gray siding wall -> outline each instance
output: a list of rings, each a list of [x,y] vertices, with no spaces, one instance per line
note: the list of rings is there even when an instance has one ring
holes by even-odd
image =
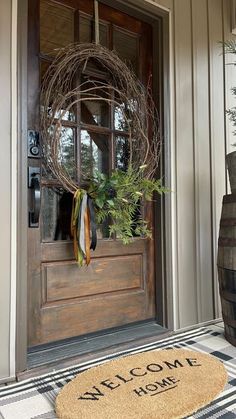
[[[0,334],[1,338],[0,342],[0,379],[10,375],[10,305],[11,263],[11,245],[10,241],[11,233],[11,54],[11,1],[0,1],[0,55],[1,59],[0,72],[0,90],[1,94],[0,107],[0,179],[1,183],[0,208]]]
[[[229,190],[226,179],[225,154],[230,150],[232,142],[236,140],[232,135],[232,128],[224,111],[234,103],[230,89],[236,82],[236,70],[231,66],[226,66],[220,41],[234,38],[231,32],[231,0],[156,0],[157,4],[167,7],[171,12],[172,21],[171,34],[171,47],[174,94],[173,101],[174,122],[171,127],[170,140],[175,150],[172,169],[175,178],[174,191],[171,199],[175,214],[176,225],[172,225],[172,231],[176,233],[175,271],[169,279],[169,293],[172,287],[171,281],[174,277],[175,305],[173,323],[176,329],[210,320],[221,316],[218,291],[216,258],[217,260],[217,244],[222,196]],[[230,61],[230,57],[226,57],[226,62]]]

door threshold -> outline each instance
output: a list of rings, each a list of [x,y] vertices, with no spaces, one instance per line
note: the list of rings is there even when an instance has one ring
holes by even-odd
[[[75,339],[75,338],[52,344],[40,346],[29,350],[27,358],[28,369],[18,374],[16,379],[19,381],[68,367],[77,364],[82,363],[110,355],[116,352],[120,352],[132,349],[138,346],[162,339],[170,335],[172,332],[153,321],[134,325],[117,330],[108,331],[101,336],[89,336]]]

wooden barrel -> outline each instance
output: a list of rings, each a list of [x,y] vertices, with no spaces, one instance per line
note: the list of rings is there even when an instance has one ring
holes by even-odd
[[[228,341],[236,347],[236,194],[231,195],[225,195],[223,198],[222,211],[220,223],[220,227],[218,245],[218,271],[219,285],[222,308],[222,313],[225,329],[225,336]]]

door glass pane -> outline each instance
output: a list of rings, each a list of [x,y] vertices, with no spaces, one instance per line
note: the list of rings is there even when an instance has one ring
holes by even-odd
[[[69,105],[69,103],[65,103],[64,105],[64,109],[60,109],[62,110],[54,115],[56,119],[57,118],[61,117],[62,120],[67,121],[75,122],[76,118],[75,106],[71,107],[66,111],[66,109]],[[41,59],[40,62],[40,77],[41,85],[42,85],[46,73],[51,63],[50,61],[47,61],[43,59]],[[49,107],[48,112],[49,117],[51,114],[51,108]],[[44,108],[42,103],[42,107],[41,110],[43,111]]]
[[[59,111],[55,112],[54,116],[56,119],[61,118],[62,121],[66,121],[75,122],[76,118],[75,107],[70,107],[68,111],[67,109],[67,105],[65,105],[64,109],[62,109]],[[50,105],[48,108],[47,114],[50,118],[52,115],[52,109]],[[44,112],[45,107],[43,103],[41,105],[41,112]]]
[[[80,16],[79,25],[79,41],[83,43],[89,43],[95,40],[94,27],[94,21],[93,19],[88,17]],[[107,25],[103,23],[99,23],[99,30],[100,44],[104,46],[108,47],[108,25]]]
[[[109,238],[109,225],[108,221],[104,221],[102,224],[98,224],[97,227],[97,238],[98,240],[106,238]]]
[[[90,180],[97,171],[108,174],[109,170],[109,136],[102,134],[82,129],[80,137],[81,139],[81,171],[82,183],[86,184],[89,178]],[[98,239],[107,238],[109,237],[108,219],[101,224],[97,225],[97,233]]]
[[[74,110],[75,109],[71,107],[70,109],[66,111],[66,109],[61,109],[59,113],[59,111],[54,114],[56,115],[54,115],[56,119],[60,117],[62,121],[66,121],[75,122],[76,116]],[[52,114],[52,110],[49,106],[47,114],[50,117]],[[45,108],[43,104],[42,103],[40,110],[41,108],[41,112],[44,112],[44,108]]]
[[[107,100],[109,97],[110,92],[104,89],[100,89],[100,86],[97,81],[92,82],[88,81],[84,81],[81,95],[84,100],[81,103],[81,122],[85,124],[109,127],[110,123],[109,113],[110,109]]]
[[[73,10],[60,4],[46,0],[40,0],[40,52],[43,54],[56,55],[58,51],[56,49],[61,48],[73,42],[74,42],[74,14]]]
[[[70,225],[72,206],[73,195],[71,193],[67,192],[60,188],[56,189],[48,188],[43,186],[42,191],[41,209],[42,213],[41,221],[42,225],[42,241],[47,242],[51,242],[55,240],[71,240]]]
[[[92,39],[92,21],[90,18],[86,18],[82,16],[80,16],[79,23],[79,41],[82,43],[90,43]]]
[[[108,25],[101,23],[99,25],[99,38],[100,44],[106,47],[108,47]]]
[[[79,25],[79,42],[84,43],[88,43],[93,42],[95,38],[94,31],[94,23],[93,19],[88,17],[80,16]],[[83,70],[83,74],[91,75],[96,76],[103,79],[107,79],[107,74],[103,66],[94,60],[89,60]],[[100,23],[99,26],[100,44],[104,46],[108,47],[108,25],[106,24]]]
[[[129,144],[128,137],[122,136],[116,136],[115,139],[115,148],[116,164],[116,168],[125,171],[128,169],[129,157]]]
[[[91,178],[96,171],[104,173],[109,173],[109,136],[94,132],[82,129],[81,132],[81,175],[84,180]]]
[[[101,100],[102,101],[96,100],[98,101],[85,101],[81,103],[81,122],[84,124],[94,125],[108,127],[109,125],[109,108],[107,103]]]
[[[71,177],[75,178],[76,174],[75,159],[75,130],[71,128],[63,126],[61,130],[60,142],[59,159],[59,160],[65,169],[69,174]]]
[[[138,71],[138,37],[135,35],[122,30],[117,28],[114,28],[113,37],[114,48],[117,52],[120,57],[125,60],[126,64],[133,69],[133,70],[137,75]]]
[[[118,105],[114,107],[114,126],[115,130],[124,131],[128,131],[128,125],[127,120],[129,120],[129,114],[127,108],[127,106],[123,103],[121,103],[119,107]]]
[[[59,110],[61,111],[56,112],[54,116],[55,116],[56,120],[57,118],[61,118],[64,122],[65,121],[75,122],[76,118],[76,113],[74,107],[70,107],[68,106],[70,105],[65,103],[64,109]]]

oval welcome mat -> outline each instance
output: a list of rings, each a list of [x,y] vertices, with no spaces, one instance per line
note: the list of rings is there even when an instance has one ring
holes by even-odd
[[[80,374],[62,389],[56,400],[56,412],[59,418],[64,419],[127,419],[138,418],[153,419],[164,418],[173,419],[182,418],[193,413],[213,400],[223,389],[227,381],[227,375],[224,365],[218,360],[212,356],[187,349],[167,349],[141,353],[117,359],[86,371]]]

